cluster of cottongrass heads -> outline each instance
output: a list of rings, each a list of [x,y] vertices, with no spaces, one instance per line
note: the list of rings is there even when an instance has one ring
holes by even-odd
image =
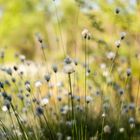
[[[1,93],[0,102],[1,107],[0,126],[0,135],[1,139],[15,140],[16,139],[44,139],[57,140],[66,139],[68,140],[73,139],[77,139],[82,140],[89,139],[93,140],[98,139],[128,139],[137,136],[139,125],[136,119],[136,106],[135,102],[127,102],[125,95],[126,90],[129,82],[128,82],[131,77],[131,68],[126,69],[126,79],[123,87],[113,83],[114,81],[108,80],[104,86],[99,88],[102,88],[94,91],[93,88],[92,82],[88,81],[90,78],[91,71],[87,62],[87,54],[85,53],[85,61],[83,66],[80,62],[75,63],[75,60],[68,56],[64,59],[63,66],[60,70],[56,64],[53,64],[50,70],[47,64],[46,69],[41,75],[36,77],[33,79],[28,76],[29,72],[28,74],[24,72],[25,71],[19,67],[22,65],[30,66],[36,63],[27,61],[25,55],[20,55],[16,56],[21,63],[17,64],[12,67],[8,67],[3,64],[1,67],[1,71],[3,76],[0,83],[0,89]],[[111,76],[115,63],[116,57],[118,57],[118,51],[120,47],[121,43],[126,34],[122,33],[119,41],[115,42],[117,53],[109,52],[106,57],[111,60],[110,66],[108,69],[109,71],[104,70],[103,75],[111,78]],[[114,88],[118,95],[114,95],[119,100],[117,106],[115,105],[117,111],[113,111],[114,108],[111,103],[109,98],[105,94],[104,92],[108,92],[109,88]],[[79,67],[85,71],[83,77],[84,81],[84,91],[78,90],[74,81],[79,80],[74,77],[79,75],[79,68],[77,69],[78,65],[82,65]],[[86,52],[86,42],[90,40],[91,35],[87,29],[83,29],[82,36],[85,41],[85,50]],[[46,58],[43,47],[41,47],[44,56],[45,63],[47,63]],[[105,64],[101,64],[101,69],[106,69]],[[42,45],[43,41],[39,36],[38,40]],[[96,106],[96,99],[99,103]],[[43,91],[43,87],[46,87]],[[113,116],[112,112],[115,113]],[[61,77],[65,76],[65,78]]]
[[[138,120],[139,112],[138,102],[139,84],[137,88],[137,96],[135,100],[131,92],[129,92],[132,82],[131,84],[132,72],[128,63],[128,68],[122,69],[121,64],[119,67],[118,61],[122,61],[119,57],[119,51],[121,48],[121,44],[125,38],[126,34],[125,32],[121,32],[119,39],[115,42],[116,52],[112,51],[106,52],[106,62],[101,62],[99,68],[95,72],[92,63],[89,59],[90,57],[88,53],[88,42],[91,41],[92,35],[88,29],[84,29],[82,32],[82,36],[84,51],[84,62],[71,57],[65,54],[65,57],[62,63],[52,64],[52,66],[47,62],[46,51],[42,37],[37,35],[38,42],[40,43],[43,59],[43,63],[38,64],[38,63],[27,60],[25,56],[20,54],[16,54],[17,63],[13,66],[7,66],[4,62],[5,55],[3,50],[1,53],[2,64],[0,68],[1,72],[0,87],[0,105],[1,109],[0,116],[0,140],[17,140],[21,139],[28,140],[118,140],[138,139],[140,134],[139,133],[140,125]],[[115,13],[119,14],[119,9],[117,9]],[[116,78],[116,72],[119,78]],[[99,82],[101,78],[102,82]]]

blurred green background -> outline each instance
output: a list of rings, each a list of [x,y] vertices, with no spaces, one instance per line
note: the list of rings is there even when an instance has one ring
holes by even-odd
[[[61,46],[64,46],[68,54],[74,57],[77,55],[78,59],[82,56],[80,52],[82,51],[82,45],[81,32],[84,28],[88,28],[92,35],[92,42],[90,46],[92,51],[101,44],[103,46],[114,46],[114,42],[119,36],[121,31],[125,31],[127,34],[127,39],[124,45],[124,49],[122,49],[122,53],[126,54],[130,52],[128,52],[128,47],[131,47],[131,51],[138,53],[140,51],[139,47],[140,41],[140,0],[5,0],[0,0],[0,45],[1,49],[6,47],[11,51],[7,51],[6,56],[6,61],[14,61],[13,54],[18,51],[19,52],[26,55],[28,59],[38,59],[40,56],[39,45],[36,39],[36,34],[40,33],[44,40],[45,44],[48,48],[50,56],[53,52],[54,59],[61,56],[63,53]],[[120,14],[115,14],[115,9],[120,8]],[[100,50],[96,48],[97,54],[102,55]]]

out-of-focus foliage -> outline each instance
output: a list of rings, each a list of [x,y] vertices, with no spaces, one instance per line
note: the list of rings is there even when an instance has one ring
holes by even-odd
[[[46,17],[45,13],[47,12],[49,16],[47,5],[48,6],[50,6],[46,3],[44,6],[45,1],[39,1],[41,2],[34,0],[23,0],[25,1],[19,0],[6,0],[8,1],[1,0],[0,3],[1,12],[0,27],[0,38],[1,46],[8,46],[12,48],[14,47],[20,50],[24,53],[25,53],[29,56],[30,53],[34,54],[35,50],[33,48],[35,44],[34,41],[34,34],[39,31],[46,35],[45,27],[46,23]]]
[[[86,27],[93,33],[93,37],[97,42],[101,40],[104,42],[114,43],[114,40],[119,34],[122,30],[128,33],[129,40],[127,43],[131,45],[138,45],[139,41],[138,39],[140,30],[140,10],[139,1],[133,0],[97,0],[96,1],[90,0],[54,0],[56,1],[50,0],[7,0],[5,3],[5,0],[0,0],[0,37],[1,47],[7,46],[12,49],[17,49],[23,53],[24,53],[30,58],[38,55],[37,45],[35,38],[35,33],[40,32],[44,39],[47,45],[53,52],[61,46],[63,45],[71,55],[74,55],[71,50],[76,50],[80,51],[81,45],[81,37],[80,33],[83,28]],[[120,9],[119,17],[115,12],[116,7]],[[133,41],[135,38],[136,42]]]
[[[140,50],[139,46],[140,42],[140,0],[0,0],[0,70],[1,74],[0,85],[0,100],[1,104],[0,119],[0,137],[3,136],[3,140],[6,138],[11,140],[20,139],[53,139],[59,134],[62,139],[73,139],[102,139],[100,140],[110,139],[114,140],[119,139],[133,139],[134,136],[139,137],[140,119],[140,99],[139,95],[140,83]],[[11,115],[17,120],[18,125],[13,121]],[[14,66],[11,62],[14,57]],[[25,116],[25,122],[22,118],[24,114]],[[13,57],[16,51],[20,51]],[[7,124],[8,131],[5,130]],[[39,118],[37,122],[36,116]],[[8,120],[6,115],[9,115]],[[20,130],[19,132],[14,130]]]

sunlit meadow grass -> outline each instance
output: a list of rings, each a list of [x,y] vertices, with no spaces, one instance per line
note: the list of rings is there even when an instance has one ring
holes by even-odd
[[[81,59],[70,57],[63,43],[63,37],[61,31],[61,25],[57,16],[60,35],[61,47],[54,51],[62,51],[64,60],[53,62],[48,59],[49,53],[40,34],[35,35],[39,44],[42,55],[41,61],[37,62],[29,60],[22,54],[16,54],[15,57],[16,63],[8,65],[4,60],[6,55],[4,50],[1,51],[0,82],[0,140],[18,140],[22,139],[27,140],[100,140],[127,140],[131,139],[135,140],[140,138],[139,107],[139,98],[140,78],[133,79],[133,69],[129,60],[131,56],[126,57],[121,55],[120,54],[124,41],[127,40],[127,34],[122,31],[113,46],[106,50],[99,48],[102,56],[98,57],[90,52],[89,47],[95,41],[94,36],[88,29],[82,29],[80,38],[84,42],[82,46],[83,50]],[[117,9],[115,14],[119,14],[119,9]],[[135,60],[137,63],[138,59],[136,56]],[[56,9],[56,17],[57,15],[57,6]],[[104,43],[100,41],[97,43]]]

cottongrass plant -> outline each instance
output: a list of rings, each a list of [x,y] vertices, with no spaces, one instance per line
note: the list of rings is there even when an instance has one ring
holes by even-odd
[[[37,76],[32,80],[25,76],[25,72],[23,70],[22,78],[18,76],[19,69],[19,65],[14,65],[12,68],[3,66],[1,69],[1,71],[6,79],[1,80],[0,84],[1,96],[1,101],[2,115],[0,120],[1,122],[1,133],[3,134],[2,139],[25,139],[25,140],[34,138],[35,139],[48,139],[52,140],[59,139],[83,139],[81,140],[90,139],[117,139],[121,137],[126,140],[129,136],[129,132],[133,132],[132,133],[131,137],[136,134],[136,130],[137,124],[135,116],[130,112],[135,111],[135,105],[127,100],[128,96],[126,96],[127,88],[129,83],[129,79],[132,75],[131,69],[129,68],[125,71],[126,79],[123,83],[124,87],[118,87],[117,90],[118,96],[120,96],[120,104],[116,114],[118,119],[116,122],[109,112],[113,109],[110,102],[105,95],[102,99],[102,105],[100,110],[98,102],[96,106],[96,99],[102,96],[103,93],[99,90],[95,91],[91,84],[89,86],[90,76],[88,82],[86,81],[86,91],[82,97],[81,93],[80,96],[74,92],[73,87],[73,75],[76,71],[78,76],[80,72],[77,71],[74,59],[68,56],[64,60],[63,67],[61,73],[57,66],[55,65],[52,66],[53,73],[46,73],[46,71],[42,72],[40,79],[39,81]],[[110,69],[110,74],[114,74],[115,68],[114,70],[115,60],[117,55],[111,53],[107,57],[111,60]],[[105,89],[103,90],[105,94],[109,89],[109,88],[114,86],[112,83],[110,87],[106,82],[109,87]],[[6,122],[3,116],[10,120],[7,124]],[[55,78],[57,75],[57,80],[52,80],[53,74]],[[60,75],[67,75],[67,78],[65,79]],[[120,46],[120,41],[117,45],[117,50]],[[88,75],[84,75],[84,82]],[[11,92],[12,91],[16,94],[7,94]],[[27,60],[24,58],[24,66]],[[87,68],[85,64],[85,72],[87,72]],[[56,91],[53,85],[57,86]],[[55,92],[58,94],[51,94]],[[47,91],[47,94],[43,93]],[[11,130],[14,133],[10,133]],[[23,63],[23,60],[20,62]],[[104,67],[103,65],[100,67]],[[67,103],[66,98],[68,101]]]
[[[77,63],[77,58],[72,58],[66,54],[64,49],[65,59],[61,62],[51,62],[46,55],[47,48],[44,47],[44,41],[40,35],[37,35],[37,39],[39,43],[42,52],[43,64],[38,65],[37,62],[27,60],[25,55],[19,53],[15,60],[19,63],[10,66],[6,65],[3,59],[5,59],[5,54],[3,51],[1,54],[2,63],[0,67],[0,72],[1,76],[0,83],[0,105],[1,109],[0,116],[0,140],[18,140],[22,139],[27,140],[64,140],[62,139],[71,140],[118,140],[116,139],[125,140],[139,138],[139,130],[140,126],[139,119],[139,97],[140,79],[138,79],[138,85],[136,88],[136,102],[134,102],[135,97],[128,93],[129,87],[130,86],[136,87],[130,81],[133,76],[133,69],[129,63],[130,62],[125,61],[126,65],[124,66],[120,61],[120,53],[123,41],[125,43],[126,33],[121,31],[119,39],[115,43],[116,51],[108,50],[110,51],[105,52],[106,60],[100,62],[97,68],[95,63],[89,60],[90,54],[88,53],[89,49],[88,43],[92,42],[91,34],[89,30],[85,29],[82,32],[83,45],[84,49],[84,60],[79,60]],[[117,15],[120,13],[120,9],[116,9],[115,11]],[[76,75],[77,84],[75,84],[73,76]],[[56,9],[56,14],[59,25],[60,23]],[[26,69],[20,69],[21,64]],[[61,28],[60,30],[61,42],[62,40]],[[30,75],[37,69],[33,76]],[[83,63],[84,65],[84,75],[83,72]],[[31,69],[27,70],[32,65]]]
[[[109,114],[106,111],[108,104],[103,104],[104,109],[105,109],[101,116],[101,120],[98,119],[98,116],[95,120],[89,116],[92,110],[91,105],[93,101],[93,97],[88,95],[84,96],[84,101],[86,104],[86,110],[84,110],[85,106],[82,104],[81,97],[77,97],[73,94],[72,85],[72,75],[75,71],[75,66],[73,61],[70,57],[66,57],[64,61],[64,65],[63,70],[68,78],[69,91],[68,96],[68,104],[64,101],[64,106],[63,103],[60,104],[61,110],[57,109],[57,113],[60,113],[60,117],[56,121],[55,112],[54,114],[55,107],[50,107],[52,106],[50,102],[52,97],[50,96],[42,98],[42,91],[41,89],[44,84],[43,80],[39,81],[40,80],[35,80],[34,87],[31,86],[32,81],[28,80],[22,82],[21,88],[25,88],[19,92],[18,96],[12,95],[13,97],[7,94],[7,89],[9,92],[9,87],[11,90],[16,89],[15,92],[18,93],[20,87],[16,88],[20,79],[17,75],[15,78],[14,74],[10,68],[2,69],[2,71],[11,76],[6,80],[9,81],[13,76],[15,80],[10,81],[10,84],[16,84],[16,86],[11,86],[7,87],[6,83],[1,82],[0,85],[3,98],[4,102],[2,109],[4,112],[8,112],[9,119],[12,120],[9,122],[13,127],[14,134],[10,133],[9,134],[10,130],[9,126],[4,126],[10,124],[5,124],[5,121],[1,121],[1,129],[2,133],[6,133],[8,135],[6,139],[18,139],[22,138],[26,140],[28,139],[32,139],[33,136],[36,139],[49,139],[53,140],[58,138],[61,139],[86,139],[90,137],[97,138],[102,138],[100,139],[109,138],[113,131],[115,135],[114,135],[113,139],[117,139],[119,132],[121,136],[127,128],[123,129],[120,126],[121,115],[118,117],[117,128],[111,128],[109,120],[107,118]],[[131,69],[126,69],[126,81],[124,84],[124,90],[122,89],[119,90],[119,93],[122,97],[125,91],[126,93],[126,87],[128,84],[128,80],[131,75]],[[136,123],[134,119],[130,117],[128,121],[131,129],[135,129],[135,123]],[[44,78],[48,85],[49,90],[49,83],[51,79],[50,75],[48,74],[44,76]],[[25,110],[25,102],[28,102],[27,109],[27,113],[24,113],[19,110],[19,107]],[[54,74],[60,74],[55,65],[53,67]],[[21,100],[22,104],[17,106],[14,102],[19,100],[17,98]],[[36,87],[37,89],[38,96],[33,95]],[[23,114],[28,118],[27,122],[22,118]],[[120,108],[119,114],[121,114],[123,108],[123,103]],[[97,128],[95,124],[89,124],[93,121],[93,122],[97,122],[98,126]],[[14,69],[17,73],[18,68],[14,66]],[[129,108],[134,108],[131,104]],[[113,130],[116,129],[117,135]],[[100,95],[97,90],[97,95],[100,96]],[[66,96],[61,93],[61,96]],[[28,121],[33,121],[33,124]],[[58,99],[63,102],[61,98]],[[63,131],[64,127],[66,129]],[[23,80],[27,78],[21,79]],[[30,100],[28,101],[28,97]],[[66,97],[61,97],[64,98]],[[29,113],[29,118],[28,116]]]
[[[46,72],[42,73],[42,79],[39,80],[35,78],[33,81],[26,78],[23,72],[22,79],[16,74],[19,70],[17,65],[13,67],[14,72],[9,68],[5,68],[4,65],[1,70],[7,79],[5,83],[2,79],[0,85],[2,96],[1,101],[1,105],[3,113],[10,120],[7,124],[3,118],[1,118],[1,131],[3,135],[7,133],[7,137],[2,136],[2,139],[32,139],[33,137],[37,140],[38,139],[48,139],[52,140],[59,139],[83,139],[81,140],[90,139],[110,139],[110,137],[113,139],[117,139],[118,137],[127,138],[126,134],[130,131],[133,135],[137,126],[135,116],[130,115],[125,116],[127,112],[131,112],[136,106],[132,103],[125,106],[126,102],[122,101],[121,102],[121,98],[125,98],[126,92],[127,87],[129,82],[129,79],[132,75],[131,69],[129,67],[126,71],[126,79],[124,83],[124,87],[118,89],[118,93],[120,97],[120,103],[121,103],[120,107],[118,111],[118,121],[115,122],[108,112],[111,108],[110,101],[104,98],[103,104],[101,107],[101,114],[93,110],[95,105],[94,97],[102,96],[100,91],[98,90],[95,92],[88,82],[86,83],[88,88],[87,92],[94,92],[94,94],[89,94],[85,96],[76,96],[73,91],[73,80],[72,76],[76,71],[74,62],[72,58],[68,56],[64,60],[63,66],[62,70],[67,77],[65,81],[69,82],[64,84],[59,80],[60,77],[57,78],[59,85],[57,90],[58,94],[48,94],[44,96],[42,89],[44,85],[46,87],[45,91],[54,92],[53,86],[49,84],[51,80],[52,74],[46,74]],[[61,74],[58,70],[57,66],[53,65],[52,69],[55,76]],[[56,101],[56,107],[51,99],[54,98],[53,100],[58,100],[59,102]],[[6,94],[10,91],[14,91],[15,94]],[[16,79],[11,81],[11,77],[13,77]],[[126,119],[123,123],[121,120],[125,118]],[[10,133],[11,129],[11,124],[13,133]],[[66,102],[65,98],[68,98],[68,102]],[[57,83],[54,79],[55,84],[53,85],[57,85]],[[112,63],[116,63],[112,59]],[[110,88],[106,88],[105,92]],[[37,95],[33,94],[37,91]],[[22,101],[20,105],[19,99]],[[116,123],[116,126],[111,124]],[[20,86],[18,85],[20,80]],[[62,96],[58,96],[59,93]],[[86,108],[84,107],[86,102]],[[94,116],[90,115],[94,113]],[[24,64],[26,61],[24,59]],[[16,85],[18,88],[17,90]]]

